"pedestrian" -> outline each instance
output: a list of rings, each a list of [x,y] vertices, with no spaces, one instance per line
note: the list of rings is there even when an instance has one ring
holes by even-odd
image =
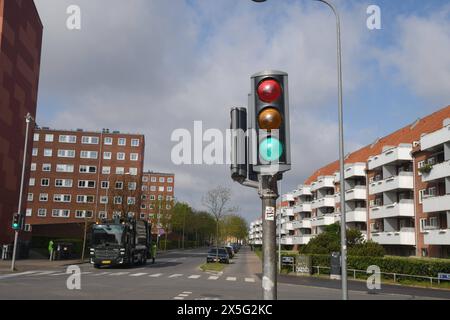
[[[153,265],[155,262],[157,248],[156,244],[153,244],[151,249],[152,263]]]
[[[50,239],[48,247],[49,255],[50,256],[49,259],[51,261],[53,260],[54,242],[51,240]]]

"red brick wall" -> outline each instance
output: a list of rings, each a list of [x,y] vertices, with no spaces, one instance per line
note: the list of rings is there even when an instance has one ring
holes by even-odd
[[[25,134],[25,117],[28,112],[34,117],[36,110],[39,76],[43,27],[33,1],[15,0],[0,0],[0,182],[0,244],[11,242],[13,233],[10,227],[13,213],[18,210],[19,191],[22,166]],[[31,149],[31,138],[30,143],[29,156]],[[31,160],[28,156],[28,165]],[[23,208],[26,198],[24,197]]]

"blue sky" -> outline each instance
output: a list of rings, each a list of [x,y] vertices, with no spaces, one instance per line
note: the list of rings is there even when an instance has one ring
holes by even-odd
[[[207,190],[219,184],[232,188],[235,204],[240,207],[240,213],[250,220],[258,216],[259,202],[255,193],[231,182],[227,166],[174,166],[170,160],[171,147],[170,134],[177,128],[192,129],[194,120],[203,120],[205,128],[226,129],[229,124],[229,107],[245,105],[250,82],[250,75],[263,69],[280,69],[289,73],[292,116],[293,168],[283,183],[283,190],[293,189],[319,167],[337,159],[337,98],[334,17],[325,5],[309,0],[274,0],[259,4],[244,0],[133,0],[131,5],[118,0],[35,0],[45,27],[37,121],[40,125],[58,128],[112,129],[145,133],[147,141],[146,169],[175,172],[177,176],[176,194],[178,198],[202,210],[201,198]],[[445,0],[391,0],[353,1],[335,0],[342,14],[346,139],[347,151],[351,151],[414,121],[419,118],[450,104],[450,6]],[[65,28],[66,8],[72,4],[80,5],[82,15],[82,30],[70,31]],[[381,7],[382,30],[368,30],[366,9],[370,4]]]

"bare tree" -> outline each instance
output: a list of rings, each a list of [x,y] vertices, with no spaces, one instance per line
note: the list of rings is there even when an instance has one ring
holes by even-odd
[[[231,200],[231,190],[222,186],[219,186],[212,190],[211,190],[203,197],[202,202],[203,204],[209,211],[214,217],[216,221],[216,247],[220,246],[219,245],[219,226],[220,222],[226,215],[237,211],[237,208],[228,206]]]

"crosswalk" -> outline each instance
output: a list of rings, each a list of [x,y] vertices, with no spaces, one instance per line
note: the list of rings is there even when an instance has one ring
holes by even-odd
[[[170,280],[178,280],[182,279],[191,280],[219,281],[234,282],[256,283],[259,279],[252,276],[244,276],[240,277],[234,276],[225,276],[222,274],[212,275],[208,273],[204,274],[194,274],[168,273],[166,274],[162,273],[140,272],[118,272],[112,271],[98,272],[82,271],[81,275],[92,277],[121,277],[144,278],[164,278]],[[22,277],[27,278],[53,277],[54,278],[67,276],[71,275],[61,270],[47,271],[39,270],[41,271],[30,271],[14,274],[0,275],[0,280]]]

